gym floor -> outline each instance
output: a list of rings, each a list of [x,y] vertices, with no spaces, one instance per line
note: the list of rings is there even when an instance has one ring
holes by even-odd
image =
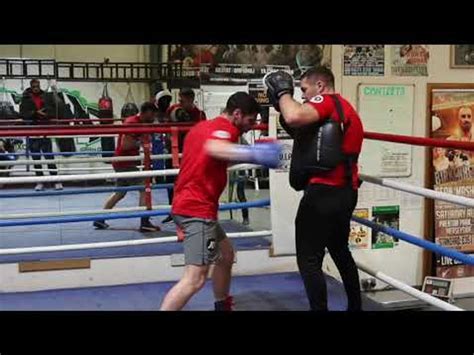
[[[157,310],[165,294],[174,282],[155,283],[101,287],[6,294],[0,294],[0,310]],[[0,232],[0,248],[8,248],[70,244],[139,239],[175,235],[174,223],[159,224],[164,217],[153,217],[152,222],[160,225],[164,231],[145,235],[138,231],[139,220],[127,219],[110,221],[111,230],[95,230],[89,222],[13,227],[1,227]],[[233,278],[232,291],[235,298],[237,310],[307,310],[308,306],[301,280],[297,273],[282,273],[266,275],[238,276]],[[5,214],[16,213],[72,211],[101,209],[103,204],[109,193],[25,198],[0,199],[0,207]],[[242,217],[240,210],[233,211],[231,220],[229,211],[221,212],[219,216],[226,231],[231,232],[271,229],[269,208],[251,208],[250,213],[250,226],[241,225]],[[327,276],[329,308],[333,310],[344,310],[346,306],[346,297],[342,285],[336,280]],[[211,310],[213,306],[212,288],[209,281],[203,290],[193,298],[186,308],[188,310]],[[182,246],[176,243],[165,243],[133,249],[133,255],[147,255],[168,254],[177,252]],[[237,249],[246,249],[269,248],[270,244],[269,238],[242,238],[234,241]],[[269,198],[269,189],[256,190],[247,187],[246,192],[248,201]],[[138,192],[129,192],[117,207],[135,207],[138,200]],[[374,301],[379,297],[363,297],[365,310],[384,310],[380,303]],[[166,190],[153,190],[153,204],[167,204]],[[37,254],[0,258],[0,262],[23,260],[36,260]],[[474,310],[474,298],[465,298],[457,301],[457,305],[465,309]],[[82,256],[88,253],[99,256],[103,250],[95,254],[93,250],[70,252],[66,256]],[[398,291],[390,291],[392,298],[403,298],[403,294]],[[115,250],[113,255],[123,255],[131,250]],[[26,192],[32,189],[16,189],[15,192]],[[222,202],[226,202],[227,192],[222,195]],[[422,310],[434,310],[429,307],[418,307]],[[45,253],[45,257],[56,257],[51,253]]]

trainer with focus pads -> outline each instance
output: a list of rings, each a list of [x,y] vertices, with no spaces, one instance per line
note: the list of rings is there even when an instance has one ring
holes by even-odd
[[[227,169],[229,162],[243,162],[260,164],[272,168],[279,166],[280,145],[274,142],[260,143],[253,146],[236,145],[241,134],[249,131],[254,124],[260,108],[255,99],[245,92],[237,92],[230,96],[223,113],[214,119],[200,122],[190,130],[185,141],[180,171],[175,186],[175,193],[172,206],[172,216],[177,226],[178,238],[184,242],[185,269],[181,280],[168,292],[161,306],[161,310],[181,310],[192,296],[203,287],[210,271],[211,272],[215,300],[214,309],[220,311],[231,311],[233,306],[233,299],[230,294],[231,272],[234,259],[234,252],[232,244],[218,222],[218,212],[219,198],[227,185]]]
[[[304,283],[311,310],[320,311],[328,310],[326,284],[322,268],[323,259],[327,248],[339,271],[348,297],[348,310],[353,311],[361,310],[361,298],[358,271],[348,246],[351,216],[357,203],[359,183],[357,160],[360,153],[363,139],[363,128],[359,115],[348,101],[334,91],[334,76],[330,69],[323,67],[315,67],[304,72],[301,77],[301,87],[304,103],[302,104],[293,99],[294,85],[292,76],[286,72],[280,71],[267,74],[263,80],[267,90],[267,94],[275,109],[281,113],[279,120],[282,126],[294,140],[290,173],[290,185],[296,190],[304,190],[304,194],[300,202],[295,222],[296,250],[298,267]]]

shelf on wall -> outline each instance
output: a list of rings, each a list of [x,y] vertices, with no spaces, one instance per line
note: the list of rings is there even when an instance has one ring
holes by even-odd
[[[113,82],[149,82],[159,80],[164,81],[191,78],[199,79],[199,69],[183,67],[182,63],[155,63],[133,62],[105,62],[101,63],[89,62],[59,62],[49,59],[14,59],[2,58],[0,61],[0,77],[4,77],[7,79],[29,79],[33,78],[46,79],[54,79],[64,81],[91,81],[98,82],[102,81]]]

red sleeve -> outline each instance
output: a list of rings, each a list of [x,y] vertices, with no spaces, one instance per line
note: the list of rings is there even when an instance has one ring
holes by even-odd
[[[333,111],[333,103],[331,99],[327,96],[318,95],[308,101],[307,103],[311,105],[312,107],[316,109],[320,117],[324,119],[328,118],[332,115]]]
[[[219,140],[226,141],[233,143],[237,142],[234,132],[226,128],[220,127],[215,129],[210,133],[209,139]]]
[[[227,141],[233,143],[237,143],[240,135],[240,133],[238,129],[230,125],[226,124],[219,124],[211,130],[209,137],[209,139],[213,139]]]

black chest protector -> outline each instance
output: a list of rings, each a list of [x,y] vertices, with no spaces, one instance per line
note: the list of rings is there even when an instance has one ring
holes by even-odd
[[[280,115],[280,122],[282,126],[294,140],[289,174],[290,180],[290,184],[296,191],[303,190],[306,186],[310,177],[319,173],[329,171],[335,168],[343,162],[348,162],[347,170],[350,170],[350,162],[342,150],[344,135],[348,122],[346,122],[341,103],[336,95],[330,95],[334,101],[340,121],[333,117],[324,120],[320,123],[310,125],[295,129],[288,126]]]

